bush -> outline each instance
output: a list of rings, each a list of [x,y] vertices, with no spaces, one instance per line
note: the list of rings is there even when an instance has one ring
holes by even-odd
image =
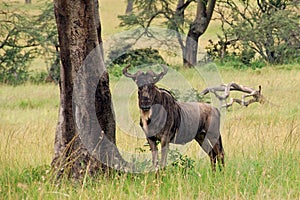
[[[45,71],[41,72],[36,72],[31,74],[29,78],[29,80],[31,83],[38,84],[45,83],[47,76],[48,78],[48,73]]]
[[[188,89],[185,93],[181,93],[179,90],[175,89],[171,89],[171,94],[178,100],[184,102],[203,102],[210,103],[210,102],[207,96],[205,96],[201,95],[199,91],[194,88],[190,88],[192,89]]]
[[[207,53],[210,58],[217,62],[220,62],[221,65],[231,67],[235,69],[245,69],[250,68],[254,69],[261,68],[265,66],[266,66],[266,62],[264,61],[260,58],[255,58],[256,52],[252,49],[245,45],[239,44],[235,41],[234,42],[230,41],[225,42],[223,39],[219,38],[220,39],[216,43],[211,40],[209,41],[210,43],[206,48]]]
[[[149,48],[145,48],[143,49],[138,49],[130,50],[125,53],[121,53],[124,51],[121,49],[117,49],[110,52],[108,56],[109,61],[108,65],[108,69],[109,73],[116,77],[118,77],[122,76],[122,70],[127,64],[131,64],[131,66],[137,67],[141,66],[157,64],[167,64],[159,53],[159,51],[155,49]]]
[[[169,153],[169,159],[171,162],[171,166],[172,166],[177,170],[183,174],[188,174],[186,173],[192,172],[195,166],[195,160],[194,160],[186,155],[182,155],[178,150],[170,150]]]
[[[0,70],[0,82],[3,83],[12,85],[16,85],[21,84],[27,81],[29,76],[29,74],[25,67],[23,68],[24,67],[17,68],[19,67],[13,67],[7,70],[5,68],[4,70]]]

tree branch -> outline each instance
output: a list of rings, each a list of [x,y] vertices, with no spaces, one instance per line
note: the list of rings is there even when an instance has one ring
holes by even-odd
[[[12,34],[16,29],[15,27],[10,30],[5,38],[1,44],[0,42],[0,49],[1,49],[6,45],[9,43],[7,42],[11,36]]]
[[[207,9],[206,14],[207,12],[207,21],[209,22],[211,19],[214,9],[216,2],[216,0],[211,0],[209,1],[208,2]]]
[[[182,12],[188,7],[191,2],[196,2],[196,0],[187,0],[184,4],[177,7],[176,10],[176,11],[181,12]]]
[[[205,95],[209,93],[213,93],[220,101],[220,102],[225,101],[225,104],[220,106],[228,108],[235,102],[243,106],[247,106],[251,104],[257,102],[262,103],[266,102],[264,97],[261,93],[261,87],[260,85],[258,90],[232,82],[227,84],[223,84],[219,86],[213,87],[209,87],[205,89],[199,94],[204,95]],[[230,102],[228,103],[227,104],[227,99],[228,99],[230,95],[230,91],[239,91],[248,94],[242,95],[241,99],[234,98],[230,98]],[[253,98],[247,101],[245,99],[249,97],[253,97]],[[224,92],[223,95],[218,94],[217,92]]]

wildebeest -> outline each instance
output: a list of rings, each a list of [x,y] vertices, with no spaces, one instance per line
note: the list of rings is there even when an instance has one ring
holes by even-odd
[[[212,170],[215,171],[216,167],[216,160],[218,160],[219,166],[224,165],[224,152],[220,132],[220,113],[218,109],[208,104],[199,102],[178,102],[169,91],[159,88],[155,85],[167,73],[168,69],[165,65],[161,65],[164,70],[160,73],[156,73],[151,70],[146,72],[138,71],[134,74],[128,72],[129,65],[123,69],[123,74],[127,77],[132,78],[138,86],[138,102],[140,110],[140,124],[143,130],[144,131],[152,153],[152,161],[155,168],[157,171],[159,169],[158,160],[158,154],[157,141],[161,141],[161,152],[162,152],[160,164],[161,167],[165,167],[167,159],[167,154],[170,142],[177,144],[185,144],[195,139],[203,149],[209,155],[211,162]]]

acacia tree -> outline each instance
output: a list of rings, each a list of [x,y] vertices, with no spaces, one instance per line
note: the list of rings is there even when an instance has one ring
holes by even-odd
[[[7,4],[4,4],[0,13],[0,78],[0,82],[4,83],[13,84],[19,84],[25,82],[28,78],[28,64],[38,55],[38,51],[39,41],[36,39],[39,37],[39,33],[32,29],[33,24],[35,20],[31,18],[25,13],[20,10],[16,10],[11,6]]]
[[[199,37],[204,34],[208,26],[212,16],[216,0],[178,0],[177,5],[173,5],[173,0],[161,0],[157,1],[145,0],[139,1],[134,1],[135,6],[133,10],[130,14],[126,15],[118,16],[121,20],[121,26],[125,26],[129,27],[138,25],[145,29],[146,33],[149,27],[153,24],[155,19],[159,19],[171,29],[177,31],[177,38],[182,50],[183,60],[184,66],[189,67],[193,66],[197,63],[198,43]],[[196,12],[195,19],[191,21],[185,14],[185,10],[191,5],[196,2],[197,6]],[[189,27],[185,43],[182,38],[180,33],[184,33],[185,27],[188,24]]]
[[[107,169],[114,160],[123,161],[115,146],[116,141],[115,134],[115,123],[109,87],[109,78],[103,60],[101,32],[98,4],[97,0],[92,1],[88,0],[83,1],[77,0],[54,0],[54,8],[59,38],[61,65],[60,73],[61,78],[60,83],[60,104],[59,115],[54,146],[55,150],[55,154],[52,162],[52,166],[59,175],[66,174],[75,178],[81,178],[85,173],[92,174],[96,173],[102,169]],[[96,123],[100,125],[98,129],[92,126]],[[82,132],[86,132],[85,136]]]
[[[242,63],[249,64],[250,60],[254,58],[256,54],[266,62],[273,64],[283,63],[299,57],[300,40],[299,33],[300,28],[299,17],[299,1],[279,0],[259,0],[255,1],[247,0],[241,0],[237,1],[229,0],[219,0],[216,7],[217,19],[221,21],[223,35],[219,37],[221,41],[220,48],[222,55],[232,53],[228,51],[234,46],[239,46],[238,53],[242,54],[238,56],[243,58]]]
[[[216,0],[197,0],[197,10],[195,19],[190,25],[190,27],[187,36],[186,43],[186,47],[185,49],[183,59],[184,57],[184,65],[189,67],[194,65],[197,63],[197,59],[198,41],[200,36],[203,35],[207,28],[211,19],[213,12]]]
[[[5,4],[3,6],[3,10],[0,11],[0,27],[1,25],[0,34],[0,81],[9,84],[20,84],[28,80],[32,77],[28,67],[31,61],[38,57],[43,56],[46,63],[51,66],[49,72],[49,78],[57,82],[59,78],[59,66],[58,45],[57,30],[53,10],[53,3],[46,3],[40,14],[36,15],[31,13],[29,14],[22,9],[15,9],[13,5]],[[35,26],[35,29],[31,28]]]

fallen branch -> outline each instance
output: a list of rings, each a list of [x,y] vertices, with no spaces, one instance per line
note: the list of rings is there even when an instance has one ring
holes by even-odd
[[[220,107],[225,107],[227,108],[231,106],[235,102],[243,106],[247,106],[251,104],[257,102],[262,103],[266,102],[264,97],[261,93],[261,87],[260,85],[258,90],[232,82],[227,84],[223,84],[219,86],[213,87],[209,87],[203,90],[200,94],[205,95],[209,93],[213,93],[221,102],[225,100],[225,104]],[[229,99],[230,91],[238,91],[243,92],[248,94],[243,95],[241,99],[234,98],[230,98],[230,102],[228,104],[227,101],[228,97]],[[244,100],[248,97],[253,97],[253,98],[247,101]],[[223,92],[223,95],[218,94],[218,92]]]

